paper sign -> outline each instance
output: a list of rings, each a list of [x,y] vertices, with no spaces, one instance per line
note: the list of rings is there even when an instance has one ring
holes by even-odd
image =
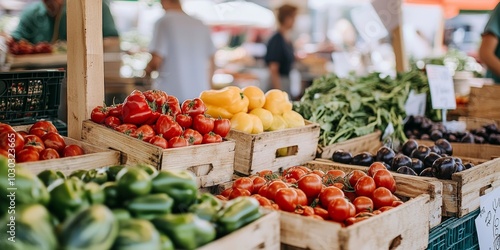
[[[401,21],[401,4],[402,0],[373,0],[371,4],[375,10],[379,17],[381,21],[387,30],[391,31],[399,25]]]
[[[354,26],[359,33],[363,40],[369,43],[377,43],[381,39],[389,35],[389,34],[376,12],[372,5],[369,5],[357,7],[352,9],[350,13],[351,19]]]
[[[480,212],[478,217],[476,218],[475,223],[476,226],[480,249],[489,250],[493,250],[500,249],[500,188],[497,188],[492,191],[480,197]]]
[[[412,89],[405,104],[405,109],[407,117],[408,116],[412,115],[417,116],[424,116],[425,114],[426,107],[427,97],[426,93],[416,94],[415,93]]]
[[[437,65],[426,65],[426,68],[430,89],[433,109],[444,109],[448,110],[452,109],[456,109],[456,102],[454,88],[453,80],[451,75],[449,71],[445,66]]]

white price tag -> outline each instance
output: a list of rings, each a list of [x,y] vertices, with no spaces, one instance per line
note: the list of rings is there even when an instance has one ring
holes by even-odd
[[[425,114],[427,97],[426,93],[416,94],[415,93],[412,89],[405,104],[405,109],[407,117],[408,116],[412,115],[417,116],[424,116]]]
[[[476,218],[475,223],[476,226],[480,249],[490,250],[499,249],[500,247],[500,188],[497,188],[492,191],[480,197],[480,212],[478,217]]]
[[[448,110],[452,109],[456,109],[456,102],[453,81],[452,77],[449,71],[445,66],[437,65],[426,65],[426,69],[430,88],[431,95],[432,105],[434,109],[444,109]]]

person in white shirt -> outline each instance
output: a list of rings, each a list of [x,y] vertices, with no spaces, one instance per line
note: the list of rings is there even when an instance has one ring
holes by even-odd
[[[154,71],[158,71],[159,75],[153,87],[164,91],[168,94],[177,97],[181,103],[187,99],[198,97],[201,92],[212,87],[212,77],[214,70],[214,55],[216,50],[211,39],[210,29],[199,20],[188,15],[183,11],[179,0],[161,0],[162,6],[166,13],[155,23],[153,37],[149,47],[152,58],[145,70],[147,75]]]

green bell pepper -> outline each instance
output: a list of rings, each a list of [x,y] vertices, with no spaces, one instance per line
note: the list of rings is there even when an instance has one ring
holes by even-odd
[[[101,188],[105,195],[105,203],[108,207],[113,208],[117,207],[121,202],[120,201],[118,197],[118,190],[117,183],[115,182],[107,182],[103,184],[102,183]]]
[[[124,168],[125,168],[125,166],[119,165],[114,165],[116,166],[111,166],[107,168],[106,168],[109,182],[110,181],[116,181],[116,177],[119,172]]]
[[[169,237],[164,234],[160,233],[161,245],[161,250],[173,250],[175,249],[173,243]]]
[[[153,193],[165,193],[169,195],[174,201],[173,212],[184,212],[188,210],[189,206],[195,202],[198,191],[197,183],[193,174],[189,171],[185,170],[176,172],[166,170],[168,171],[160,171],[157,176],[153,178]]]
[[[176,248],[191,250],[210,242],[216,238],[216,231],[213,225],[209,222],[200,218],[194,214],[190,213],[184,214],[168,214],[157,217],[152,221],[156,228],[167,235],[173,242]]]
[[[86,197],[90,204],[103,204],[105,201],[105,194],[104,192],[98,184],[94,182],[89,182],[84,185],[84,189]]]
[[[58,173],[62,174],[61,172],[57,172],[53,170],[45,170],[41,172],[36,176],[43,182],[43,183],[46,187],[50,186],[51,183],[58,179],[65,179],[65,177],[61,177]]]
[[[152,182],[150,176],[143,170],[139,168],[131,167],[124,168],[117,174],[116,179],[118,191],[118,195],[123,199],[129,199],[140,196],[144,195],[149,194],[152,188]]]
[[[112,209],[112,212],[117,220],[119,221],[123,221],[126,220],[131,219],[131,217],[130,213],[126,209],[118,208],[116,209]]]
[[[106,170],[100,169],[93,169],[88,171],[83,175],[82,180],[87,183],[90,182],[94,182],[98,184],[102,184],[108,181],[108,178]]]
[[[229,201],[225,205],[222,210],[219,211],[217,221],[216,221],[220,235],[225,235],[230,233],[254,221],[262,216],[259,207],[259,203],[256,199],[249,197],[238,197],[234,199]]]
[[[171,213],[172,208],[173,204],[173,199],[166,194],[162,193],[157,194],[151,194],[135,198],[127,203],[126,207],[135,217],[148,220],[152,219],[157,216],[164,214]]]
[[[89,206],[89,203],[87,199],[86,192],[84,189],[84,183],[80,180],[75,177],[65,180],[59,179],[50,185],[48,189],[50,194],[50,201],[48,206],[51,212],[59,218],[62,221],[70,215],[81,209]]]
[[[153,166],[149,164],[142,163],[140,164],[136,164],[138,165],[134,166],[142,169],[146,171],[151,177],[155,177],[158,173],[158,170]]]
[[[118,235],[113,245],[112,250],[135,250],[139,249],[150,250],[161,250],[162,241],[161,241],[160,234],[154,226],[148,220],[134,219],[129,219],[127,220],[120,221]]]
[[[214,196],[208,193],[202,193],[198,199],[198,203],[196,204],[191,205],[189,209],[189,212],[195,213],[199,217],[208,221],[214,222],[217,217],[218,210],[219,211],[222,207],[222,202]]]
[[[70,174],[68,178],[75,177],[79,179],[83,180],[84,177],[87,172],[87,170],[78,170],[74,171]]]
[[[47,188],[37,176],[27,170],[17,166],[15,167],[9,167],[12,163],[8,165],[6,158],[2,158],[3,161],[0,165],[0,204],[3,204],[1,210],[8,209],[8,204],[15,200],[15,205],[39,203],[45,205],[49,202],[50,197]]]

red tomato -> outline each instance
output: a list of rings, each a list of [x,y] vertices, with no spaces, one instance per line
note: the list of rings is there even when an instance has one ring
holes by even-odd
[[[169,140],[168,143],[168,147],[171,148],[177,148],[182,147],[189,146],[188,142],[184,137],[180,136],[176,137],[174,137]]]
[[[215,197],[219,199],[220,200],[224,201],[228,201],[228,198],[221,195],[216,195]]]
[[[156,129],[158,134],[162,134],[165,139],[169,140],[172,138],[178,137],[182,135],[182,127],[176,122],[175,121],[173,117],[168,115],[161,115],[158,119],[156,125]]]
[[[181,114],[181,110],[178,99],[174,96],[170,95],[168,95],[167,102],[167,106],[168,106],[166,114],[176,117],[178,114]]]
[[[318,175],[320,177],[322,177],[326,174],[321,170],[313,170],[312,173]]]
[[[226,137],[230,130],[231,126],[230,120],[229,119],[225,119],[219,118],[214,121],[214,125],[213,132],[221,136],[222,137]]]
[[[336,169],[332,169],[332,170],[327,171],[326,175],[329,175],[335,178],[336,177],[344,178],[346,175],[344,171]]]
[[[193,118],[190,116],[186,114],[180,114],[176,116],[175,115],[175,120],[179,125],[185,129],[189,128],[191,127],[193,122]]]
[[[133,90],[125,99],[123,103],[122,112],[122,119],[123,123],[127,123],[131,124],[140,125],[144,124],[150,120],[152,116],[153,112],[150,107],[146,98],[142,92],[138,90]]]
[[[63,152],[63,151],[66,146],[66,145],[65,141],[63,137],[57,133],[53,132],[50,132],[48,133],[42,137],[42,139],[46,148],[52,148],[59,152]]]
[[[278,190],[282,188],[286,188],[288,187],[286,183],[280,180],[275,180],[270,183],[268,187],[266,196],[265,197],[271,200],[275,200],[275,196]],[[260,195],[260,192],[259,193]]]
[[[371,196],[373,192],[376,188],[376,186],[375,182],[372,177],[368,176],[362,176],[357,182],[354,188],[357,196],[364,196],[371,197]]]
[[[313,173],[312,173],[302,176],[298,181],[298,188],[302,190],[306,195],[309,198],[315,198],[318,196],[322,189],[322,181],[321,177]]]
[[[32,149],[23,149],[17,152],[16,153],[16,162],[18,163],[27,162],[38,161],[39,159],[39,154],[36,150]]]
[[[122,117],[122,114],[123,104],[118,104],[110,107],[108,107],[108,116],[111,116],[119,118],[121,121]]]
[[[368,175],[372,177],[373,177],[375,173],[379,170],[387,170],[387,169],[382,162],[375,162],[371,164],[368,170]]]
[[[65,147],[63,151],[63,157],[67,157],[83,155],[84,153],[84,151],[80,146],[72,144]]]
[[[390,206],[395,207],[402,205],[403,203],[403,202],[399,200],[400,201],[395,201],[397,200],[393,201],[392,205]]]
[[[122,124],[121,120],[117,117],[113,116],[109,116],[105,118],[104,124],[108,127],[113,128],[113,129]]]
[[[244,189],[237,188],[233,188],[229,196],[229,198],[230,200],[241,196],[250,196],[251,194],[248,190]]]
[[[229,188],[225,189],[225,190],[221,192],[221,195],[225,197],[229,197],[230,193],[232,192],[232,188]]]
[[[248,177],[240,177],[234,181],[232,187],[233,189],[238,188],[247,190],[251,193],[255,192],[254,191],[253,180]]]
[[[131,136],[139,139],[140,140],[148,142],[149,140],[155,136],[155,132],[151,126],[146,124],[141,126],[132,133]]]
[[[345,199],[341,198],[342,199],[337,199],[330,203],[328,207],[328,210],[329,216],[333,221],[340,222],[344,222],[347,218],[355,216],[355,212],[353,212],[352,208],[349,202]]]
[[[12,154],[16,154],[23,149],[25,142],[24,138],[19,134],[15,132],[12,132],[8,131],[1,134],[0,135],[0,149],[6,150],[7,151]]]
[[[193,98],[195,99],[189,99],[184,101],[181,106],[181,111],[183,114],[187,114],[192,117],[196,117],[197,115],[204,114],[206,110],[206,107],[202,100],[198,98]],[[201,133],[204,134],[206,133]]]
[[[300,189],[295,189],[295,190],[297,194],[297,201],[299,205],[306,206],[309,204],[308,199],[308,198],[304,192]]]
[[[315,207],[314,208],[314,213],[319,216],[323,218],[324,220],[328,220],[329,219],[329,215],[327,210],[318,206],[317,206]]]
[[[269,199],[268,194],[268,184],[267,184],[263,186],[258,190],[258,194]]]
[[[261,206],[272,206],[272,202],[268,199],[267,198],[260,195],[258,195],[254,196],[255,200],[256,198],[257,200]]]
[[[203,136],[197,131],[189,128],[183,132],[184,139],[185,138],[187,139],[189,144],[192,145],[197,145],[202,144],[203,140]]]
[[[376,188],[372,195],[372,199],[374,204],[374,208],[376,209],[380,209],[381,207],[388,206],[392,206],[394,200],[393,197],[392,193],[387,188],[383,187]]]
[[[129,135],[133,133],[134,133],[137,128],[138,127],[134,124],[122,124],[114,128],[117,131],[121,133],[123,133]]]
[[[153,137],[149,140],[149,144],[150,143],[156,146],[160,147],[164,149],[167,149],[168,147],[168,141],[161,135],[157,135]]]
[[[49,121],[37,121],[30,127],[29,134],[37,135],[38,137],[42,138],[43,136],[44,135],[49,132],[58,132],[57,128]]]
[[[352,202],[355,207],[356,211],[356,213],[365,212],[372,212],[374,209],[373,201],[369,198],[365,196],[360,196],[356,198],[355,198],[353,202]]]
[[[348,226],[352,225],[361,221],[363,221],[370,218],[371,217],[349,217],[346,221],[346,225]]]
[[[310,216],[314,215],[314,209],[312,207],[308,206],[300,206],[300,205],[295,209],[294,213],[297,214],[304,216]],[[321,217],[320,217],[321,219],[323,218]]]
[[[28,134],[29,136],[28,132],[24,131],[20,131],[16,133],[20,134],[24,139]],[[2,133],[1,131],[0,134]]]
[[[362,171],[358,170],[355,170],[351,172],[349,176],[349,184],[353,187],[355,187],[357,182],[361,177],[366,176],[368,175]]]
[[[307,171],[302,170],[304,169],[296,168],[292,167],[292,169],[288,169],[288,170],[283,176],[287,179],[292,178],[298,180],[307,173],[305,172]]]
[[[353,202],[357,196],[355,192],[353,191],[346,191],[344,190],[345,197],[350,201]]]
[[[4,123],[0,123],[0,134],[2,134],[4,132],[15,132],[15,130],[9,125]]]
[[[374,175],[373,178],[377,187],[384,187],[388,189],[393,193],[396,191],[396,183],[392,175],[387,169],[377,171]]]
[[[379,210],[375,210],[371,213],[374,215],[377,215],[381,214],[381,211]]]
[[[214,119],[210,117],[206,116],[202,114],[200,114],[193,117],[193,124],[192,128],[196,130],[202,134],[206,134],[212,131],[214,127]]]
[[[24,137],[25,145],[24,143],[24,148],[29,147],[35,149],[40,153],[41,151],[45,149],[45,146],[41,138],[35,135],[29,135],[29,134]]]
[[[51,148],[46,148],[40,152],[39,158],[40,160],[44,160],[55,159],[60,158],[59,154],[55,149]]]
[[[298,199],[296,190],[293,188],[282,188],[277,191],[277,192],[274,199],[276,203],[279,207],[281,210],[289,212],[294,212],[295,208],[299,205],[298,203]]]
[[[380,212],[384,212],[392,209],[395,207],[389,206],[386,206],[382,207],[379,209]]]
[[[161,110],[164,104],[165,105],[167,102],[168,96],[166,92],[159,90],[146,90],[148,91],[144,91],[143,93],[146,99],[151,107],[156,109],[157,110]]]
[[[253,193],[257,193],[260,189],[261,187],[265,185],[267,181],[263,177],[257,176],[254,178],[253,179]]]
[[[105,120],[106,117],[108,117],[108,112],[107,107],[100,106],[96,106],[91,112],[91,120],[99,124],[103,124]]]
[[[344,198],[344,192],[340,189],[336,187],[330,186],[332,187],[327,187],[322,190],[319,195],[319,199],[322,206],[322,207],[326,209],[330,204],[332,202],[337,199],[342,198]]]
[[[270,170],[263,170],[257,173],[260,177],[262,177],[267,178],[265,177],[269,176],[273,175],[273,172]]]
[[[215,143],[222,142],[222,137],[219,135],[212,132],[208,132],[210,133],[204,135],[203,137],[202,144]]]
[[[9,158],[9,153],[5,150],[4,149],[0,149],[0,155],[2,155],[7,158]]]

